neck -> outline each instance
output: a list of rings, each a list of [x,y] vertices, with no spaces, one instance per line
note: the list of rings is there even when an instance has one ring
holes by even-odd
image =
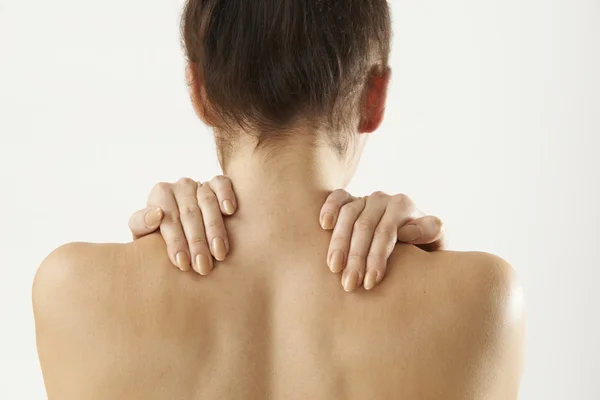
[[[318,222],[319,211],[329,193],[346,185],[347,169],[344,162],[329,145],[315,143],[314,135],[300,133],[273,144],[269,143],[256,149],[256,142],[248,134],[236,140],[235,148],[229,152],[224,172],[232,180],[238,201],[240,216],[254,220],[281,222],[280,217],[286,221],[306,219],[306,215],[314,215],[314,222]]]

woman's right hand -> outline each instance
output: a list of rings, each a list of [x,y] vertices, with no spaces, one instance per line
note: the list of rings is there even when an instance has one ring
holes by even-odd
[[[208,182],[201,183],[188,178],[182,178],[174,184],[161,182],[156,184],[149,195],[146,208],[137,212],[130,218],[129,225],[135,239],[151,234],[159,229],[166,243],[170,261],[182,271],[188,271],[191,267],[200,275],[208,275],[213,268],[215,260],[223,261],[229,251],[229,243],[223,217],[235,214],[237,203],[230,179],[223,176],[217,176]]]

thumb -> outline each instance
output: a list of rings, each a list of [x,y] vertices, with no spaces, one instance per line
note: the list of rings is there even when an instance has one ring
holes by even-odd
[[[446,234],[442,222],[439,218],[432,216],[426,216],[412,221],[398,229],[398,241],[422,246],[429,251],[441,250],[445,248],[446,244]]]
[[[160,208],[145,208],[134,213],[129,220],[129,227],[135,240],[155,232],[160,227],[164,214]]]

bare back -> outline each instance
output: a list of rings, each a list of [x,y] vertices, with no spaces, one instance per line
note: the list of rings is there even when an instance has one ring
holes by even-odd
[[[373,292],[346,293],[324,263],[329,236],[315,227],[314,232],[296,233],[297,240],[236,228],[232,240],[234,252],[208,278],[181,272],[170,265],[162,238],[157,234],[128,245],[69,244],[47,260],[38,273],[34,295],[39,354],[50,399],[409,399],[515,399],[519,376],[521,332],[520,313],[513,312],[515,299],[510,268],[491,256],[480,253],[426,253],[412,246],[399,245],[394,252],[385,281]]]

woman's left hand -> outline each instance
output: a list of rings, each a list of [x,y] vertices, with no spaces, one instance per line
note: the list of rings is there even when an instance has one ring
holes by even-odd
[[[427,216],[417,209],[413,201],[404,194],[388,195],[382,192],[376,192],[369,196],[357,199],[344,190],[336,190],[328,198],[321,211],[320,219],[322,228],[333,231],[327,258],[329,267],[335,274],[343,271],[342,284],[345,290],[349,292],[364,284],[365,289],[369,290],[381,282],[386,273],[387,262],[396,244],[400,242],[416,245],[427,251],[443,250],[446,246],[446,234],[441,220],[437,217]]]

